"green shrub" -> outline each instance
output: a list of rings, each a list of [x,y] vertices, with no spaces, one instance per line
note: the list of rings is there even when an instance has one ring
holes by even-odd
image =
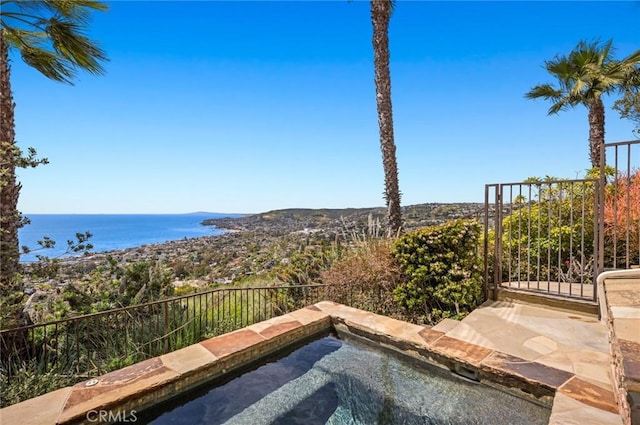
[[[336,251],[331,246],[321,245],[311,245],[300,248],[298,251],[292,253],[286,260],[274,268],[274,272],[277,280],[283,284],[298,285],[304,285],[315,284],[320,281],[322,271],[327,269],[337,257]]]
[[[20,364],[17,369],[13,371],[14,379],[10,379],[5,369],[0,370],[0,388],[2,388],[2,394],[0,397],[0,409],[22,401],[68,386],[72,385],[79,381],[83,380],[83,377],[79,377],[72,374],[61,374],[57,371],[45,370],[42,364],[38,364],[34,362]]]
[[[490,230],[487,235],[490,276],[494,276],[496,243],[501,247],[501,276],[496,276],[498,283],[506,281],[543,281],[588,282],[593,280],[594,268],[594,229],[597,225],[594,220],[597,188],[593,181],[571,180],[547,176],[543,178],[529,177],[520,187],[506,188],[503,203],[509,210],[500,223],[501,240],[497,242],[495,229]],[[600,177],[599,167],[586,171],[585,179],[596,179]],[[606,181],[615,175],[613,167],[607,167],[605,171]],[[605,206],[612,196],[608,189],[605,193]]]
[[[395,243],[394,253],[406,275],[407,282],[394,289],[394,299],[411,314],[420,317],[425,323],[436,323],[446,317],[460,319],[474,309],[482,300],[482,285],[481,258],[478,254],[479,242],[482,230],[480,224],[475,220],[455,220],[441,225],[419,229],[401,236]]]
[[[174,296],[178,297],[191,294],[198,292],[198,288],[199,287],[186,284],[175,288],[174,292]]]
[[[174,289],[173,285],[172,272],[161,261],[140,261],[126,266],[122,271],[121,281],[122,297],[125,300],[124,305],[131,305],[155,300],[172,296]]]
[[[592,261],[594,250],[594,208],[595,186],[592,182],[566,182],[531,178],[527,180],[532,183],[531,199],[520,197],[514,201],[513,212],[504,218],[502,225],[502,242],[503,250],[502,279],[527,281],[536,280],[588,281],[592,279]]]

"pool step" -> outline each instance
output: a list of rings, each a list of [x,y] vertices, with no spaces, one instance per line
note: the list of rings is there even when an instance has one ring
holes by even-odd
[[[458,326],[461,322],[458,320],[447,318],[445,318],[434,326],[431,329],[435,331],[439,331],[445,333],[449,332],[449,331]]]
[[[498,300],[539,306],[556,310],[570,312],[574,312],[590,316],[597,318],[599,314],[599,308],[598,303],[590,300],[564,297],[546,293],[542,293],[511,288],[501,288],[498,292]]]
[[[315,366],[303,375],[295,379],[288,382],[276,390],[270,393],[257,402],[248,407],[225,422],[225,425],[243,425],[250,424],[254,425],[265,424],[271,424],[279,417],[290,411],[302,402],[331,381],[331,377],[321,369]],[[327,360],[336,354],[333,353],[326,356],[321,361]]]

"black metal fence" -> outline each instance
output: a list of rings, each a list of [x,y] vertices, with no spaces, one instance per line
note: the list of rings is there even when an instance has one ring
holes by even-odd
[[[600,215],[602,219],[599,224],[602,237],[600,241],[600,261],[604,270],[608,269],[629,268],[640,263],[640,139],[626,142],[609,143],[602,145],[601,164],[601,194]]]
[[[582,298],[595,300],[595,282],[597,270],[594,258],[598,258],[597,225],[599,179],[546,180],[513,183],[491,184],[485,186],[485,279],[491,290],[496,291],[503,287],[530,290],[561,296]],[[495,210],[494,220],[489,219],[488,209],[491,205]]]
[[[339,287],[317,284],[313,285],[260,287],[228,287],[56,321],[0,331],[0,372],[5,386],[19,385],[29,376],[39,379],[47,374],[69,378],[59,380],[61,386],[95,376],[217,336],[324,300],[331,300],[381,314],[393,314],[388,309],[391,294],[378,289],[350,287]],[[49,385],[42,388],[42,392],[58,389]],[[17,401],[13,400],[1,400],[4,405]],[[26,398],[36,395],[28,391]]]
[[[607,269],[628,268],[640,264],[640,140],[604,144],[601,148],[601,164],[598,178],[570,180],[544,180],[513,183],[489,184],[485,186],[484,236],[485,280],[490,297],[494,299],[501,288],[513,288],[569,297],[575,297],[595,301],[597,296],[596,281],[598,274]]]

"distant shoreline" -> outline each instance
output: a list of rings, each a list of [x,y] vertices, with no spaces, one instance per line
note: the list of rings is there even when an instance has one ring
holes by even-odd
[[[215,227],[202,225],[202,220],[207,218],[218,218],[213,215],[181,214],[37,214],[27,216],[32,223],[19,230],[20,245],[28,247],[32,252],[21,256],[21,263],[38,261],[35,255],[40,254],[51,258],[78,257],[68,252],[67,240],[76,241],[76,234],[88,232],[92,235],[87,242],[94,246],[94,253],[107,252],[176,240],[204,236],[213,236],[223,232]],[[39,243],[45,236],[57,242],[52,249],[41,249]],[[226,214],[217,217],[230,217]]]
[[[324,209],[288,209],[268,211],[260,214],[238,215],[232,218],[227,215],[211,218],[208,214],[191,213],[187,214],[95,215],[61,215],[71,217],[91,217],[98,216],[105,219],[115,217],[127,224],[126,217],[132,217],[136,219],[171,217],[194,218],[191,224],[201,230],[200,234],[180,236],[163,240],[135,242],[123,248],[102,248],[83,255],[66,255],[62,257],[50,256],[59,259],[61,263],[75,263],[100,259],[108,255],[129,257],[148,258],[151,251],[162,252],[164,257],[173,257],[172,249],[187,249],[183,245],[193,245],[199,248],[226,249],[217,241],[226,236],[228,243],[234,235],[243,234],[242,239],[251,239],[251,234],[265,236],[271,238],[293,234],[320,233],[330,237],[373,225],[378,227],[377,232],[383,232],[386,210],[382,207],[368,208]],[[405,230],[413,228],[438,224],[451,219],[464,217],[475,214],[485,206],[481,203],[428,203],[403,207]],[[28,260],[21,258],[21,264],[33,264],[37,259]],[[202,229],[214,230],[215,234],[202,233]],[[64,246],[67,238],[60,238],[59,243]],[[41,254],[48,255],[46,250]]]

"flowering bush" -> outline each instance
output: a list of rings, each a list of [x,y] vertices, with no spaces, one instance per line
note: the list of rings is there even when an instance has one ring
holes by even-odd
[[[607,187],[604,204],[605,248],[607,256],[615,255],[617,265],[625,265],[627,248],[629,252],[631,264],[639,264],[640,258],[640,170],[636,170],[628,176],[620,175],[611,183]]]

